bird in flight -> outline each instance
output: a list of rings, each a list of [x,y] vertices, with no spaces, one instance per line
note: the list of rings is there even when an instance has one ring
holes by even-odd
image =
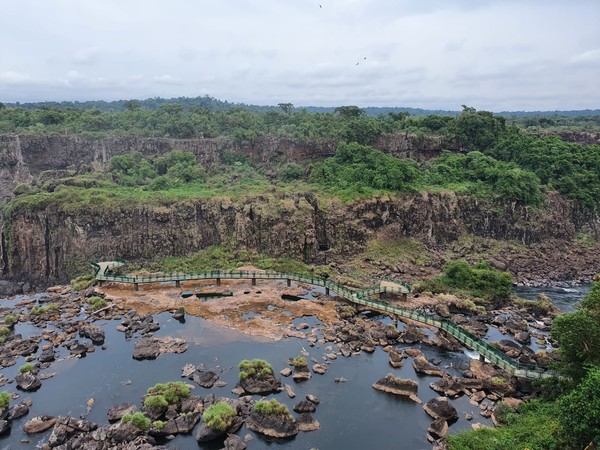
[[[319,4],[319,7],[322,8],[322,6],[323,5]]]

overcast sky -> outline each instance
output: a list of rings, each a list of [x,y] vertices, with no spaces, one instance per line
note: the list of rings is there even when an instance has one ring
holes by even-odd
[[[600,0],[180,0],[0,0],[0,102],[56,100],[120,99],[209,95],[223,100],[259,104],[293,103],[298,106],[318,105],[403,106],[457,110],[463,104],[487,110],[540,110],[600,108]]]

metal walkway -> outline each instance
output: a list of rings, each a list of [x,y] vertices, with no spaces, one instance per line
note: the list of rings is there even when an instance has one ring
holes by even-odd
[[[257,279],[270,279],[287,280],[288,287],[294,281],[324,287],[327,295],[332,292],[356,304],[393,315],[406,318],[442,329],[458,340],[467,347],[477,352],[484,358],[514,376],[526,378],[538,378],[555,376],[553,372],[539,366],[525,365],[509,357],[501,351],[448,319],[433,315],[419,313],[391,305],[379,299],[371,298],[386,293],[399,293],[405,300],[407,294],[411,292],[411,286],[401,280],[387,279],[375,286],[364,290],[354,290],[326,278],[295,273],[281,273],[269,271],[226,271],[222,270],[201,272],[190,274],[179,273],[142,276],[132,275],[114,275],[111,270],[124,265],[124,260],[91,262],[96,271],[95,278],[101,283],[105,281],[133,284],[134,289],[138,289],[140,283],[175,282],[178,287],[182,281],[214,279],[219,286],[221,279],[251,279],[254,286]]]

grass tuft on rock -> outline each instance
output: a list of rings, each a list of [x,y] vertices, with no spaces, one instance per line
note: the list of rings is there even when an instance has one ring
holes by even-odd
[[[33,363],[24,363],[19,369],[19,373],[24,374],[24,373],[33,372],[37,369],[36,368]]]
[[[88,299],[88,303],[91,308],[91,309],[95,311],[104,307],[107,303],[105,299],[101,297],[97,296],[93,296]]]
[[[290,412],[286,405],[281,403],[275,399],[272,399],[268,401],[264,400],[256,402],[254,409],[255,412],[262,415],[288,416],[290,416]]]
[[[135,426],[141,430],[146,431],[152,427],[152,421],[141,412],[136,412],[133,414],[126,414],[121,418],[121,423],[125,424],[127,423],[131,423]]]
[[[11,397],[9,393],[5,391],[4,391],[0,393],[0,409],[3,409],[8,407],[10,403]]]
[[[237,414],[235,409],[225,402],[219,402],[212,405],[202,414],[202,419],[208,428],[220,432],[225,432],[231,425],[233,419]]]
[[[170,405],[178,403],[181,399],[186,398],[190,395],[191,391],[190,387],[186,384],[182,382],[169,382],[167,383],[160,383],[148,389],[147,392],[150,396],[160,396]]]
[[[51,311],[55,311],[58,309],[58,305],[54,303],[52,303],[47,305],[41,306],[34,306],[30,311],[30,315],[35,316],[41,315]]]
[[[151,409],[160,409],[168,407],[169,403],[168,402],[163,395],[151,395],[147,397],[146,397],[144,401],[144,407]]]
[[[308,367],[308,363],[307,363],[306,359],[300,356],[296,357],[290,361],[290,365],[291,365],[297,369],[300,369]]]
[[[239,363],[240,376],[240,380],[243,380],[249,377],[260,376],[267,376],[273,374],[273,370],[271,365],[267,361],[260,359],[253,359],[252,361],[245,359]]]

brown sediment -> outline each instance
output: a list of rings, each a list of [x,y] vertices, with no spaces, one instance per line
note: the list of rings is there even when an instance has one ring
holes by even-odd
[[[280,298],[284,294],[299,296],[313,289],[310,285],[300,285],[288,288],[285,281],[257,280],[257,286],[251,286],[251,280],[222,280],[221,285],[216,287],[214,280],[184,281],[180,287],[175,287],[174,283],[164,284],[158,283],[140,284],[139,291],[134,291],[131,284],[107,283],[97,290],[105,294],[106,298],[124,309],[133,309],[140,313],[151,314],[182,308],[189,314],[202,317],[215,323],[229,327],[250,335],[267,337],[276,340],[286,337],[291,330],[293,319],[305,316],[315,316],[325,325],[330,325],[337,321],[336,306],[337,302],[330,297],[323,296],[319,299],[290,301]],[[188,298],[182,298],[181,293],[188,290],[197,293],[233,291],[233,296],[201,300],[194,295]],[[246,319],[242,317],[249,313],[256,313],[256,316]],[[295,329],[294,336],[299,333]]]

